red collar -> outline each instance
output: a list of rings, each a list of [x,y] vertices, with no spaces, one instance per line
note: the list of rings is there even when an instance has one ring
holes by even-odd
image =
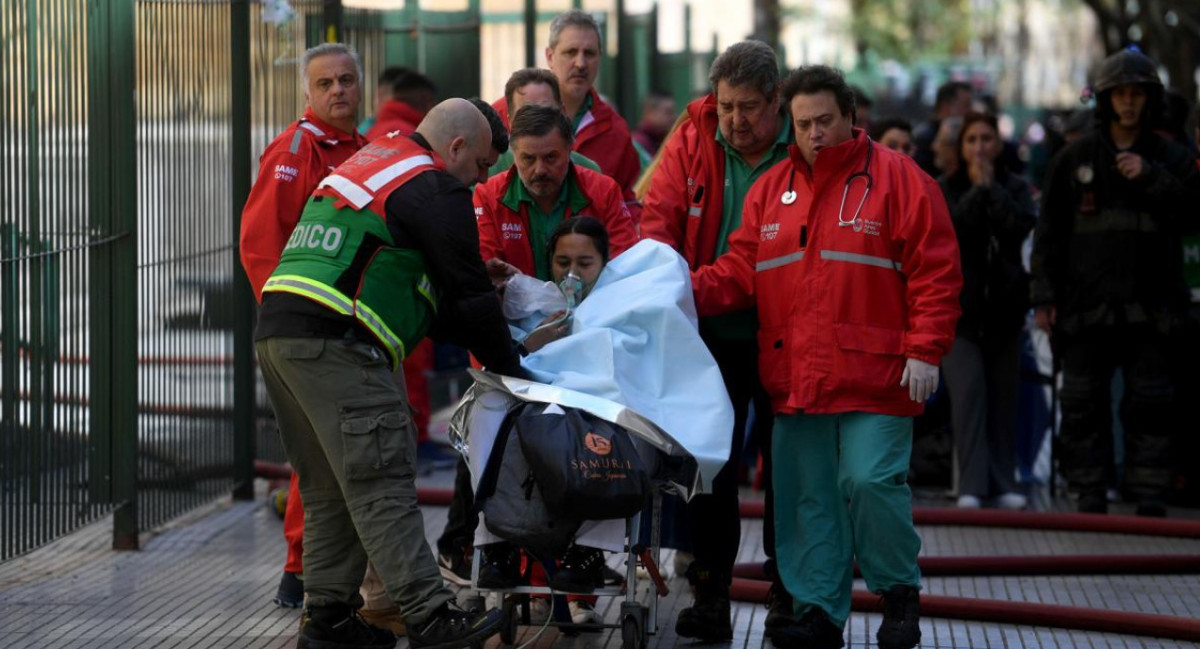
[[[357,142],[360,146],[367,141],[357,132],[350,134],[328,124],[316,116],[310,107],[306,109],[301,121],[308,124],[312,127],[307,129],[315,135],[319,141],[334,145],[344,142]]]

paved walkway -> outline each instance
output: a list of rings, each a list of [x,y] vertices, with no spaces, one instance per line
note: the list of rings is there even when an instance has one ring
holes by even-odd
[[[246,503],[218,503],[146,539],[140,552],[120,553],[110,550],[111,520],[101,521],[35,552],[0,565],[0,648],[116,648],[125,649],[293,647],[300,613],[270,604],[284,556],[281,522],[260,500]],[[1196,575],[1158,575],[926,577],[924,593],[1057,604],[1200,618],[1200,580]],[[1090,533],[939,526],[922,526],[923,556],[1112,554],[1200,555],[1200,540]],[[1133,636],[931,618],[922,619],[924,648],[1189,647],[1190,643]],[[696,644],[674,636],[671,620],[690,600],[684,579],[670,579],[671,595],[659,602],[663,628],[649,640],[651,649],[668,649]],[[735,603],[735,638],[728,648],[758,649],[764,645],[762,626],[766,611],[760,604]],[[619,631],[567,636],[550,629],[532,645],[536,649],[620,649]],[[873,647],[878,614],[854,613],[845,634],[849,647]],[[745,520],[740,562],[762,561],[759,520]],[[433,540],[444,525],[446,508],[425,508],[426,533]],[[618,619],[619,603],[603,599],[598,606],[610,623]],[[424,484],[446,485],[450,475],[435,475]],[[1066,506],[1043,498],[1040,507],[1051,509]],[[669,574],[673,555],[668,551],[661,562]],[[533,638],[534,629],[522,629],[522,641]],[[1198,512],[1181,510],[1172,515],[1195,516]],[[498,649],[496,638],[487,649]]]

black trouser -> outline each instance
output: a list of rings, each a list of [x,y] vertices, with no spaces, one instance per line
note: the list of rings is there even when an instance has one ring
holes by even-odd
[[[754,404],[755,418],[753,434],[757,436],[764,461],[766,499],[763,522],[763,546],[768,557],[775,557],[773,506],[773,492],[769,473],[771,444],[770,439],[773,418],[770,401],[760,382],[757,359],[757,344],[753,341],[723,341],[707,339],[708,346],[719,367],[734,409],[734,425],[731,431],[730,457],[713,481],[711,493],[694,497],[686,508],[694,555],[693,572],[700,579],[711,579],[728,590],[740,543],[739,468],[750,404]]]
[[[1126,458],[1125,485],[1134,497],[1144,500],[1165,499],[1170,481],[1172,412],[1175,390],[1170,368],[1171,351],[1168,336],[1149,325],[1094,326],[1077,334],[1058,336],[1056,352],[1062,361],[1063,381],[1059,394],[1062,410],[1060,459],[1063,473],[1072,488],[1094,497],[1103,494],[1113,460],[1113,440],[1110,385],[1117,366],[1123,370],[1125,390],[1120,409],[1125,438]]]
[[[479,514],[475,511],[470,470],[465,460],[460,458],[457,464],[453,498],[450,505],[446,526],[437,543],[439,553],[449,555],[465,552],[473,543],[475,532],[479,522]]]

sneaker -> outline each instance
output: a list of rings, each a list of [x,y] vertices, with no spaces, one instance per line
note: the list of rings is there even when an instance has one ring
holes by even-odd
[[[477,645],[482,645],[485,640],[498,632],[504,623],[504,617],[501,609],[467,612],[463,611],[451,602],[447,602],[434,611],[426,621],[418,625],[409,626],[407,635],[411,649],[457,649]]]
[[[1028,503],[1026,496],[1015,492],[1007,492],[1000,495],[996,498],[996,506],[1001,509],[1008,510],[1024,510]]]
[[[883,604],[883,619],[877,631],[876,637],[879,649],[910,649],[918,644],[922,635],[919,626],[919,591],[914,587],[903,585],[896,585],[882,592]]]
[[[346,605],[320,606],[311,606],[305,609],[301,619],[300,633],[297,643],[298,649],[394,649],[397,638],[389,631],[372,626],[363,620],[355,610]]]
[[[844,646],[843,631],[831,621],[823,610],[811,606],[798,620],[791,624],[767,630],[767,634],[773,645],[778,649],[839,649]]]
[[[398,637],[403,637],[406,633],[406,625],[398,607],[392,606],[384,609],[371,609],[363,608],[359,610],[359,614],[366,623],[374,627],[388,631]]]
[[[728,586],[723,579],[707,570],[703,570],[693,562],[688,568],[687,577],[693,588],[695,596],[692,606],[684,609],[677,616],[675,628],[677,636],[699,639],[704,642],[720,642],[732,640],[731,610]]]
[[[764,622],[765,628],[769,630],[793,624],[797,621],[794,616],[793,601],[791,596],[781,584],[773,581],[767,593],[767,604],[768,612]]]
[[[298,608],[304,605],[304,590],[303,583],[298,574],[285,571],[282,576],[276,593],[272,601],[277,605],[284,608]]]
[[[957,502],[957,507],[963,509],[979,509],[981,506],[981,501],[979,497],[967,494],[963,494],[958,497]]]
[[[594,608],[593,604],[587,601],[577,600],[568,603],[569,614],[573,623],[578,624],[597,624],[601,622],[601,618],[598,612]]]
[[[605,566],[603,554],[600,550],[578,545],[572,545],[563,556],[560,566],[549,580],[549,584],[552,589],[560,592],[589,594],[606,584],[603,570]]]
[[[438,559],[439,571],[446,580],[458,586],[470,586],[471,574],[471,559],[465,552],[459,552],[443,553],[439,552]]]
[[[476,588],[491,590],[505,590],[517,587],[521,584],[520,565],[520,554],[518,549],[510,543],[501,542],[481,547],[481,562],[476,584]]]

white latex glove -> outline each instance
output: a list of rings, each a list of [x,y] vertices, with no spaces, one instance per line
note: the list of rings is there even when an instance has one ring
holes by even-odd
[[[917,402],[923,402],[937,389],[939,378],[939,367],[914,358],[908,358],[900,383],[900,387],[908,386],[910,398]]]

